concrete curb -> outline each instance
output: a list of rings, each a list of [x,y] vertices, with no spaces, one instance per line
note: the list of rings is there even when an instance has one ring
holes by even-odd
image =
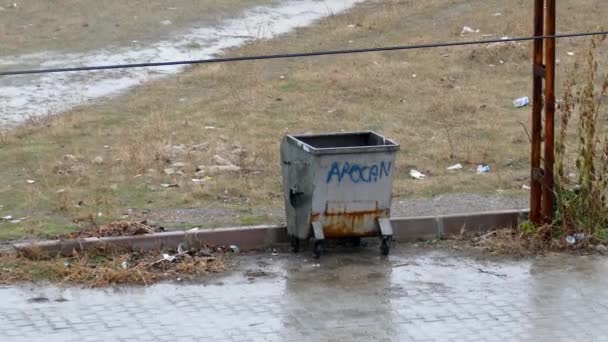
[[[75,251],[89,250],[95,248],[128,248],[138,250],[150,250],[176,248],[181,242],[187,242],[191,245],[201,244],[212,245],[237,245],[242,251],[266,248],[278,243],[283,243],[288,241],[286,226],[279,226],[263,225],[242,227],[207,229],[192,231],[179,231],[130,236],[74,239],[66,240],[52,240],[12,244],[16,251],[25,255],[57,255],[68,256]],[[498,228],[517,227],[519,223],[527,218],[528,210],[508,210],[502,211],[436,216],[397,218],[391,218],[395,241],[407,241],[426,240],[457,235],[463,232],[482,232]]]

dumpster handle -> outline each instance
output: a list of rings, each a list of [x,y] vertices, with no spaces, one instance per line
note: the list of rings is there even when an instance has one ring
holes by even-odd
[[[299,191],[297,186],[295,186],[291,188],[290,187],[289,194],[290,203],[294,208],[297,207],[300,201],[300,197],[305,193],[301,191]]]

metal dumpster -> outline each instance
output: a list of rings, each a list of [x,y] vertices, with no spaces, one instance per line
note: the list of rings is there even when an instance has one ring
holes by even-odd
[[[325,238],[352,238],[356,240],[362,237],[382,236],[381,250],[384,255],[389,253],[392,234],[389,217],[391,205],[392,187],[396,153],[400,149],[398,144],[372,131],[361,132],[309,135],[285,135],[281,145],[281,157],[287,225],[293,249],[298,252],[300,241],[314,237],[315,241],[314,253],[316,257],[320,256]]]

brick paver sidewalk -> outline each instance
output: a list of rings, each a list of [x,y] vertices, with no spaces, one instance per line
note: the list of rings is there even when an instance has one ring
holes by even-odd
[[[608,341],[608,260],[601,257],[552,256],[516,261],[505,261],[441,250],[425,250],[405,246],[396,248],[388,260],[381,258],[375,249],[331,251],[317,264],[305,255],[257,255],[240,257],[240,266],[228,276],[211,280],[206,284],[165,284],[144,288],[123,288],[96,290],[33,285],[0,288],[0,341],[335,341],[432,341]]]

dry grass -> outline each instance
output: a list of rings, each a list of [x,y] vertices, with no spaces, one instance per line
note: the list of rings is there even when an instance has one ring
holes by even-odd
[[[395,175],[394,196],[422,196],[447,192],[501,192],[518,196],[528,196],[522,185],[528,182],[529,142],[521,123],[528,127],[530,108],[513,109],[511,100],[531,93],[529,47],[526,43],[446,49],[439,49],[202,66],[193,68],[174,78],[146,84],[111,102],[76,109],[63,115],[23,127],[1,139],[0,158],[4,163],[0,175],[6,182],[0,185],[1,213],[25,216],[36,222],[68,226],[73,219],[91,217],[100,223],[118,220],[127,208],[147,209],[197,207],[216,205],[256,208],[262,205],[282,207],[278,148],[284,133],[342,131],[373,129],[402,143]],[[516,36],[530,34],[532,2],[419,0],[368,2],[347,13],[322,20],[318,24],[272,40],[260,41],[228,52],[231,56],[287,51],[301,51],[481,38],[482,34],[460,37],[463,25],[481,29],[481,33]],[[560,1],[560,31],[581,31],[593,29],[585,23],[602,22],[607,3],[599,0]],[[576,59],[565,52],[578,52],[583,40],[561,40],[558,46],[558,79]],[[241,168],[240,173],[196,174],[198,165],[216,165],[216,154]],[[407,176],[411,167],[429,174],[429,179],[420,182]],[[474,173],[478,163],[489,163],[492,172],[479,176]],[[445,167],[460,162],[466,166],[462,171],[450,172]],[[167,167],[184,173],[165,174]],[[91,162],[97,156],[103,157],[103,164]],[[24,179],[36,179],[36,184],[26,184]],[[0,228],[14,229],[6,223],[0,223]],[[164,188],[160,184],[174,184],[178,187]],[[65,154],[76,157],[66,162]],[[184,166],[171,167],[176,161]]]
[[[224,272],[227,268],[227,257],[220,253],[210,256],[199,256],[194,252],[190,254],[185,253],[174,262],[163,260],[160,252],[130,252],[115,250],[100,249],[95,251],[76,253],[70,258],[46,258],[42,257],[34,258],[27,258],[11,254],[0,255],[0,283],[4,284],[20,282],[35,282],[46,281],[74,285],[83,285],[91,287],[105,287],[118,284],[147,285],[161,281],[182,281],[195,280],[206,275]]]
[[[45,50],[58,50],[83,51],[102,47],[107,48],[113,45],[129,45],[134,41],[147,42],[170,37],[171,32],[188,27],[193,23],[207,22],[213,24],[220,18],[234,13],[247,6],[273,3],[275,0],[224,0],[220,1],[200,0],[174,0],[170,1],[156,0],[57,0],[51,1],[29,0],[16,1],[17,8],[10,7],[8,2],[0,4],[6,9],[0,12],[0,55],[14,55]],[[166,26],[160,22],[167,20],[172,23]]]

